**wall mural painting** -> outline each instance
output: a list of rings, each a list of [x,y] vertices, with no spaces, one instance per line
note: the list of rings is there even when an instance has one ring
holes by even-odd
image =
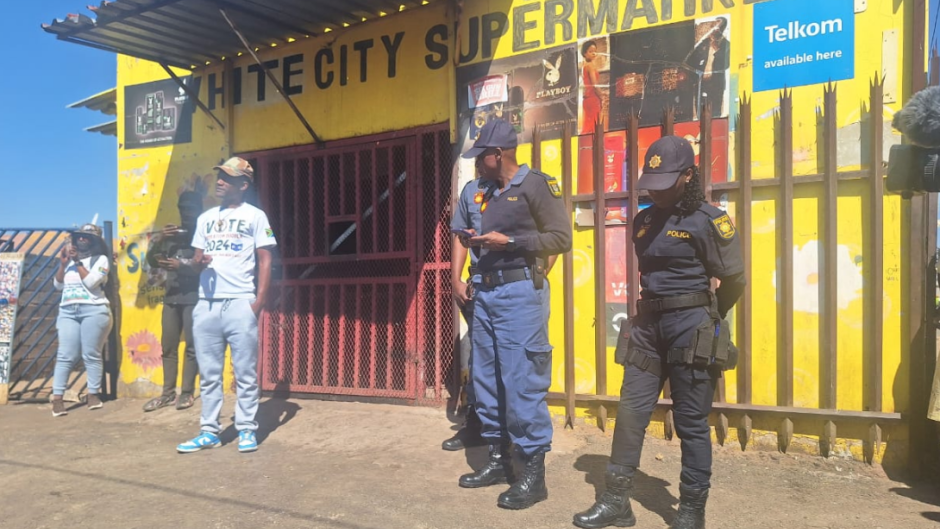
[[[129,336],[126,343],[126,349],[132,363],[146,371],[150,371],[157,367],[162,366],[162,347],[157,337],[151,332],[147,330],[142,330]]]

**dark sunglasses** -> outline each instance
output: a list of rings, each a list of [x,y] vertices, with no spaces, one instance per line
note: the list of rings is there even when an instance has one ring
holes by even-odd
[[[243,177],[235,177],[228,174],[223,171],[219,170],[218,173],[218,178],[230,185],[239,186],[243,183],[248,182],[247,178]]]

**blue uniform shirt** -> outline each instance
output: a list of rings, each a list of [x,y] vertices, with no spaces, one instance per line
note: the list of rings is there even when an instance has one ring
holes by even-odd
[[[676,207],[668,211],[652,206],[636,215],[633,226],[633,238],[641,275],[642,298],[666,297],[706,291],[710,289],[710,278],[726,279],[741,275],[744,271],[740,245],[733,225],[728,215],[718,208],[703,202],[696,211],[683,215]]]
[[[472,229],[478,234],[482,234],[481,204],[487,187],[482,187],[483,181],[476,179],[467,183],[464,187],[459,197],[457,204],[457,210],[452,219],[451,225],[451,229],[458,230],[467,230]],[[472,246],[469,251],[471,263],[471,266],[475,266],[479,258],[478,253],[480,249]]]
[[[572,230],[570,217],[565,207],[556,180],[523,164],[504,190],[492,189],[496,184],[483,180],[479,180],[483,197],[481,234],[496,232],[515,238],[516,250],[509,251],[482,250],[478,263],[481,272],[518,269],[532,265],[535,257],[545,258],[554,254],[561,254],[570,250],[572,242]]]

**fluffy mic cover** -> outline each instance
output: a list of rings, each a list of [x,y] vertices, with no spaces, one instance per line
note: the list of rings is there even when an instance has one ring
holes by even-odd
[[[914,95],[903,109],[893,116],[892,126],[903,133],[909,141],[919,146],[929,148],[940,148],[940,87],[930,87]]]

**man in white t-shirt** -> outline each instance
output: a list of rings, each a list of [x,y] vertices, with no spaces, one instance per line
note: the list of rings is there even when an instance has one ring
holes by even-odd
[[[245,193],[253,182],[253,169],[247,161],[236,157],[215,168],[218,172],[216,195],[221,201],[221,206],[210,209],[199,217],[192,244],[195,249],[194,264],[200,271],[199,300],[193,312],[193,332],[199,369],[202,406],[200,435],[177,446],[178,453],[187,453],[220,446],[219,434],[221,430],[219,418],[223,401],[222,379],[226,344],[230,346],[236,384],[237,402],[234,425],[239,432],[238,448],[241,453],[258,450],[256,432],[258,425],[255,420],[260,398],[257,370],[258,354],[258,317],[264,305],[270,280],[271,250],[277,243],[264,211],[244,202]],[[257,291],[254,283],[257,264]]]

